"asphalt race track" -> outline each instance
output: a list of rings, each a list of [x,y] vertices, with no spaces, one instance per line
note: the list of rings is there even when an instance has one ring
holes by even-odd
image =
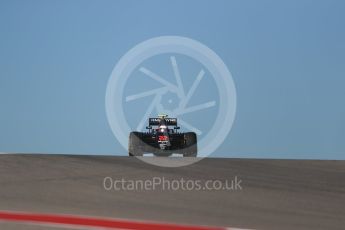
[[[70,214],[155,221],[181,224],[204,225],[256,229],[344,229],[345,223],[345,161],[274,160],[228,159],[204,159],[190,166],[178,168],[164,168],[146,164],[135,158],[119,157],[46,155],[0,154],[0,210],[48,213]],[[104,178],[135,180],[152,180],[155,176],[169,180],[199,180],[203,183],[209,180],[227,181],[237,177],[241,182],[242,189],[232,190],[167,190],[157,189],[148,191],[140,190],[129,191],[112,189],[108,191],[103,186]],[[6,222],[0,222],[0,230],[17,229],[56,229],[46,227]]]

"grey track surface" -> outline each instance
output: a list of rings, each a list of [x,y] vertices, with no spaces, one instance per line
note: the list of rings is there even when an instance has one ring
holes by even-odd
[[[121,218],[159,221],[186,224],[191,224],[261,229],[343,229],[345,225],[345,161],[278,160],[224,159],[204,159],[197,163],[190,166],[178,168],[163,168],[146,164],[135,158],[123,157],[106,157],[51,155],[0,155],[0,210],[9,210],[88,215]],[[232,191],[163,191],[159,190],[147,191],[138,190],[134,191],[106,191],[103,187],[103,179],[108,176],[117,179],[125,178],[126,180],[151,179],[155,177],[163,177],[167,179],[222,180],[230,180],[237,176],[242,180],[242,190]],[[0,222],[0,229],[42,229],[29,226]]]

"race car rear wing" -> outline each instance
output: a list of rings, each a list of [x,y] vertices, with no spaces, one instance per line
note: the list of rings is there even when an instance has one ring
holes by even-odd
[[[177,118],[164,118],[164,119],[166,123],[166,125],[171,126],[177,126]],[[149,126],[158,126],[160,124],[161,118],[149,118]]]

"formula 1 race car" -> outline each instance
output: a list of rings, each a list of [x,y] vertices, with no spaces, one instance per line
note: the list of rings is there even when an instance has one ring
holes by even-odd
[[[181,154],[185,157],[197,157],[197,137],[194,132],[190,132],[182,133],[177,131],[181,128],[177,124],[177,118],[170,118],[166,115],[159,115],[158,118],[149,118],[149,126],[145,127],[149,130],[146,132],[131,132],[129,136],[129,141],[128,146],[129,156],[143,156],[144,153],[152,153],[157,156],[169,156],[174,153]]]

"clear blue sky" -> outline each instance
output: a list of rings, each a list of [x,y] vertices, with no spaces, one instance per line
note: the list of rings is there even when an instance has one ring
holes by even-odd
[[[189,37],[204,43],[218,54],[231,70],[236,87],[238,100],[236,119],[231,132],[224,143],[212,156],[270,158],[345,159],[345,2],[332,0],[236,1],[140,1],[34,0],[28,1],[0,0],[0,152],[25,152],[91,154],[126,154],[126,150],[117,142],[107,122],[104,105],[105,91],[108,79],[117,61],[133,46],[149,38],[165,35],[173,35]]]

